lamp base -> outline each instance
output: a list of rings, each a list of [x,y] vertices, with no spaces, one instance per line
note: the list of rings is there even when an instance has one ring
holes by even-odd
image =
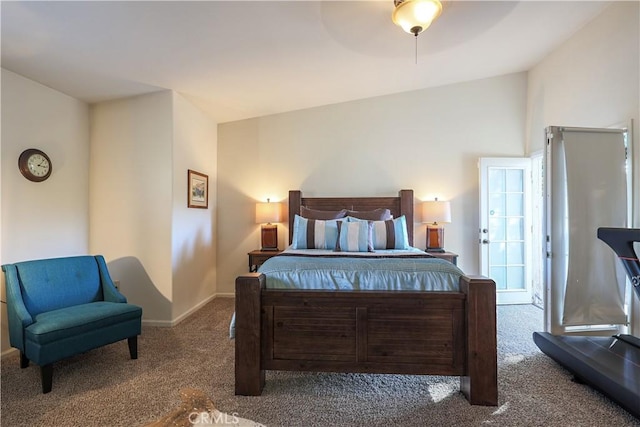
[[[427,247],[425,251],[427,252],[438,253],[442,253],[446,252],[445,249],[441,248],[431,248]]]
[[[430,252],[445,252],[443,247],[444,239],[444,230],[442,227],[434,226],[427,226],[426,235],[426,250]]]
[[[273,224],[269,224],[261,226],[261,241],[262,251],[278,251],[278,246],[277,225]]]

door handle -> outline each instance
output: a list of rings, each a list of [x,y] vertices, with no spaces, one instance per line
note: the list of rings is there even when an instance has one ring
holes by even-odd
[[[480,242],[483,244],[488,244],[490,243],[488,239],[484,239]]]

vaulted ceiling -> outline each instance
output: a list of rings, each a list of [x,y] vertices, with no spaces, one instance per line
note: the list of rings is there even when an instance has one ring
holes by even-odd
[[[391,22],[393,0],[369,1],[161,1],[112,2],[78,1],[1,2],[1,67],[90,103],[165,89],[177,91],[208,112],[219,123],[359,99],[414,90],[528,70],[603,10],[610,3],[589,1],[443,1],[443,15],[416,40]]]

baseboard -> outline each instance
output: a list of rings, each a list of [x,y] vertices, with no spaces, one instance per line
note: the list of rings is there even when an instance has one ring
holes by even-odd
[[[175,319],[171,320],[163,320],[143,319],[142,324],[146,326],[169,327],[175,326],[188,317],[197,311],[205,305],[214,299],[220,297],[224,298],[229,297],[233,297],[233,294],[215,294],[208,297]]]
[[[178,324],[189,316],[197,311],[205,305],[217,297],[217,294],[213,294],[196,305],[189,310],[184,313],[173,320],[172,325],[173,326],[177,325]]]
[[[0,359],[3,359],[19,354],[19,350],[15,348],[10,348],[10,349],[3,351],[0,356]]]

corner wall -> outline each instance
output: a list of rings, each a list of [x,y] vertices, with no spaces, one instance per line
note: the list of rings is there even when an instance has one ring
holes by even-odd
[[[215,296],[216,288],[216,230],[214,226],[216,218],[217,200],[216,184],[217,180],[217,124],[210,118],[181,95],[174,92],[173,96],[174,120],[173,147],[173,197],[172,220],[172,245],[173,295],[172,318],[175,323],[197,309]],[[187,173],[189,169],[208,175],[208,209],[187,208]]]
[[[215,296],[216,269],[214,216],[216,205],[216,123],[180,95],[169,90],[97,104],[91,107],[91,211],[90,248],[105,255],[113,279],[120,281],[120,288],[130,302],[143,306],[143,320],[147,323],[166,326],[175,324]],[[209,209],[187,209],[187,168],[209,175]]]
[[[90,248],[93,253],[100,253],[105,256],[112,278],[120,282],[120,288],[130,302],[143,307],[143,319],[168,322],[172,321],[172,257],[171,248],[173,172],[172,161],[173,123],[172,94],[169,90],[97,104],[91,107],[90,220]]]

